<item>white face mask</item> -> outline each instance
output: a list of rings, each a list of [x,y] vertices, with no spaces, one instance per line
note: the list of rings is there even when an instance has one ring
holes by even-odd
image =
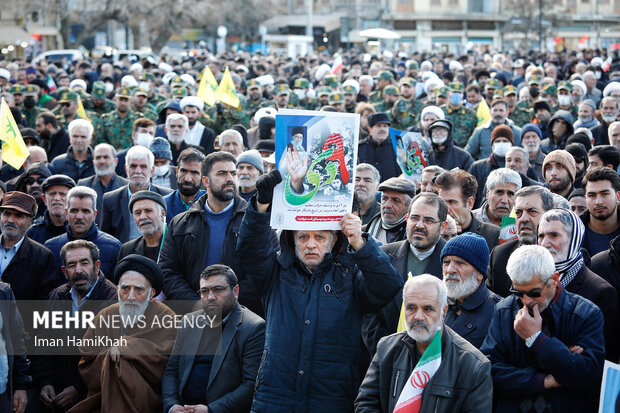
[[[568,106],[571,102],[571,96],[569,95],[558,95],[557,99],[560,106]]]
[[[150,90],[150,83],[148,82],[140,82],[139,87],[141,89],[142,89],[147,92]]]
[[[596,71],[595,74],[595,78],[598,80],[600,80],[602,76],[602,72],[598,71]]]
[[[144,147],[148,148],[151,143],[153,139],[153,136],[148,133],[140,132],[136,134],[136,145],[144,146]]]
[[[114,89],[114,85],[111,83],[105,83],[105,87],[106,93],[111,93]]]
[[[295,94],[298,98],[298,99],[302,100],[305,98],[306,94],[305,90],[303,89],[295,89],[293,90]]]
[[[504,157],[512,146],[513,145],[509,142],[497,142],[492,145],[493,154],[498,155],[496,156]]]
[[[437,145],[441,145],[446,141],[448,136],[447,135],[445,136],[435,136],[431,138],[433,143]]]
[[[316,97],[316,91],[312,89],[309,89],[306,93],[306,95],[307,97],[312,99]]]
[[[155,166],[154,169],[154,175],[157,176],[164,176],[169,170],[169,165],[165,164],[167,165],[157,166]]]

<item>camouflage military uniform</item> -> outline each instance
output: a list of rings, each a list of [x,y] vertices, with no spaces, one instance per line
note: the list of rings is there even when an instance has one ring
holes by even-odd
[[[376,112],[390,112],[395,102],[388,102],[385,98],[389,95],[394,96],[398,96],[400,95],[399,91],[397,87],[392,85],[389,85],[384,88],[383,92],[384,100],[374,105]]]
[[[28,85],[22,88],[24,97],[33,97],[35,100],[35,106],[29,109],[22,104],[20,110],[23,116],[23,121],[28,128],[36,129],[36,119],[39,114],[45,111],[45,110],[36,105],[36,101],[39,90],[39,87],[36,85]]]
[[[86,114],[93,114],[93,116],[97,118],[104,114],[109,112],[115,109],[115,104],[113,100],[107,99],[105,87],[105,83],[101,81],[96,81],[93,85],[92,91],[93,103],[93,107]],[[99,106],[95,106],[94,100],[103,101],[103,103]]]
[[[527,109],[527,108],[517,105],[513,110],[509,112],[508,118],[514,122],[517,126],[521,128],[527,123],[531,123],[534,117],[534,112],[532,108]]]
[[[552,115],[558,111],[559,110],[566,110],[570,112],[573,117],[573,119],[578,119],[578,106],[571,104],[569,108],[567,109],[563,109],[556,103],[552,108]]]
[[[368,102],[374,105],[383,101],[384,100],[383,95],[383,90],[376,90],[370,94],[368,98]],[[388,71],[380,71],[377,76],[377,80],[388,80],[390,83],[394,81],[394,78],[392,73]]]
[[[137,112],[130,109],[122,117],[116,109],[108,113],[102,115],[95,123],[95,144],[104,143],[108,143],[115,147],[118,151],[120,149],[129,148],[132,144],[132,136],[133,124],[135,120],[144,116],[143,112]],[[121,88],[115,96],[130,99],[132,94],[130,88]],[[131,103],[128,104],[131,108]]]
[[[66,103],[73,102],[77,103],[78,96],[75,92],[69,91],[71,90],[65,87],[65,92],[59,95],[58,100],[58,104],[57,108],[60,110],[55,114],[59,128],[67,129],[68,125],[71,121],[67,120],[64,116],[62,110],[62,104]],[[76,112],[75,116],[73,120],[78,119],[83,119]],[[92,119],[89,119],[94,127],[95,125]]]
[[[299,101],[299,107],[300,107],[306,110],[317,110],[319,106],[319,100],[315,98],[311,98],[306,96],[305,98]]]
[[[415,119],[414,115],[409,112],[410,108],[410,105],[408,101],[400,97],[394,104],[389,114],[391,119],[392,123],[391,127],[403,131],[415,125]]]
[[[447,120],[448,120],[453,124],[452,133],[454,144],[462,148],[464,148],[477,125],[478,121],[476,114],[472,109],[468,108],[462,104],[458,109],[452,109],[448,104],[440,106],[444,112]]]

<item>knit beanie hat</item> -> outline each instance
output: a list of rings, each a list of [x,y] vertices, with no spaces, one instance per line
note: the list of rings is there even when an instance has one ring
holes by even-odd
[[[149,150],[153,153],[155,159],[166,159],[172,162],[172,155],[169,142],[165,139],[160,137],[155,137],[149,146]]]
[[[502,137],[507,138],[514,146],[514,135],[512,130],[509,126],[505,125],[497,125],[493,130],[491,136],[491,144],[493,144],[494,140],[497,138]]]
[[[567,170],[572,184],[575,180],[576,170],[576,165],[575,161],[573,157],[570,153],[565,150],[554,150],[545,156],[543,163],[542,170],[543,174],[543,178],[545,178],[546,172],[546,167],[549,162],[556,162],[560,164]]]
[[[258,150],[252,149],[253,150],[248,150],[238,155],[236,165],[237,166],[242,163],[247,163],[252,165],[258,169],[261,173],[264,173],[264,168],[263,159],[260,154]]]
[[[532,131],[536,133],[539,137],[541,140],[542,138],[542,133],[538,125],[533,123],[528,123],[523,126],[523,127],[521,131],[521,137],[523,138],[524,134],[528,132]]]
[[[487,242],[483,237],[475,233],[467,232],[451,239],[446,243],[441,252],[440,257],[440,263],[445,256],[457,256],[467,261],[481,273],[486,276],[488,268],[490,254]]]

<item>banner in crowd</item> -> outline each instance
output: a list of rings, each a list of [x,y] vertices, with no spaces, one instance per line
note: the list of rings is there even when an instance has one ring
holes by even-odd
[[[272,205],[271,228],[297,230],[340,230],[339,220],[342,216],[351,211],[354,192],[354,172],[356,166],[360,116],[355,114],[328,112],[320,112],[282,109],[276,116],[276,165],[284,180],[275,188]]]
[[[423,170],[428,164],[428,160],[429,154],[432,148],[430,143],[418,132],[402,131],[391,128],[389,130],[391,140],[396,156],[397,162],[402,172],[404,177],[419,184],[421,180],[421,175]]]
[[[617,412],[620,407],[620,365],[606,360],[604,366],[599,406],[599,413],[610,412]]]

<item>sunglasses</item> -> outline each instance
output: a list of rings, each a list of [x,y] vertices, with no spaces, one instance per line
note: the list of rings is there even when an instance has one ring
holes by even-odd
[[[65,102],[64,104],[63,102],[61,106],[64,107],[69,107],[73,104],[70,102]]]
[[[24,183],[27,185],[31,185],[35,183],[36,181],[38,184],[42,184],[45,180],[45,178],[43,177],[36,178],[36,179],[32,177],[28,177],[24,179]]]
[[[531,298],[537,298],[541,297],[542,293],[547,285],[549,281],[551,278],[547,280],[547,281],[541,289],[536,289],[525,292],[518,290],[516,290],[513,285],[509,290],[509,292],[515,295],[516,297],[521,298],[525,295],[526,295]]]

